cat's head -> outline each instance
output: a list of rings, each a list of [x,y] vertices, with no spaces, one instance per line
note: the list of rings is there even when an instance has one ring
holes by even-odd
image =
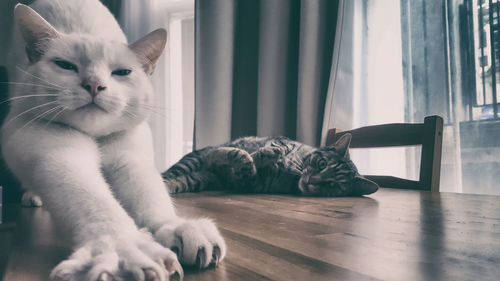
[[[356,167],[350,158],[348,151],[351,139],[351,134],[345,134],[331,146],[319,148],[305,157],[304,162],[304,169],[301,177],[299,181],[299,187],[303,194],[326,196],[355,196],[371,194],[378,190],[378,185],[360,175]]]
[[[23,88],[20,95],[27,93],[38,93],[38,97],[23,100],[25,109],[48,103],[33,111],[33,115],[47,110],[55,109],[39,119],[49,120],[74,127],[91,135],[99,136],[121,130],[143,121],[151,110],[153,99],[153,90],[148,76],[153,72],[157,59],[161,54],[166,42],[166,30],[160,29],[152,32],[133,44],[129,44],[87,34],[77,33],[64,34],[57,30],[30,7],[18,4],[14,12],[17,25],[25,42],[26,54],[29,60],[28,73],[25,78],[38,86],[28,85]]]

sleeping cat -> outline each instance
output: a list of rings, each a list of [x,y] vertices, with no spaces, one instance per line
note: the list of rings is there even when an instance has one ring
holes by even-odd
[[[10,83],[10,111],[2,127],[2,151],[9,168],[20,181],[23,187],[39,196],[59,227],[71,231],[74,242],[74,253],[52,271],[51,278],[55,280],[166,280],[172,274],[182,275],[182,268],[179,263],[205,268],[215,265],[225,257],[226,245],[214,224],[206,219],[185,219],[177,215],[160,174],[154,166],[151,132],[146,120],[153,104],[153,91],[149,78],[166,43],[166,33],[164,29],[155,30],[133,44],[128,44],[126,38],[111,14],[98,0],[37,0],[29,7],[18,3],[14,12],[16,26],[9,69]]]
[[[361,176],[354,164],[349,157],[348,149],[351,138],[351,134],[345,134],[333,146],[317,148],[294,141],[284,137],[246,137],[218,146],[201,149],[188,154],[162,174],[170,193],[206,190],[207,189],[230,189],[240,192],[285,193],[321,196],[357,196],[370,194],[378,190],[377,184]]]

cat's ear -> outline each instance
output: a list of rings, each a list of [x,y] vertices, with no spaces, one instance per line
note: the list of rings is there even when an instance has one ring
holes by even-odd
[[[165,46],[167,39],[167,33],[165,29],[160,28],[160,29],[155,30],[145,36],[134,43],[130,44],[129,47],[139,58],[143,66],[144,71],[151,76],[155,68],[157,59],[159,58]]]
[[[353,183],[351,194],[355,196],[366,195],[371,194],[377,191],[379,188],[378,184],[362,176],[358,175],[359,176],[355,176]]]
[[[14,9],[14,17],[26,44],[26,52],[28,57],[31,62],[37,61],[43,54],[46,50],[47,46],[47,42],[51,39],[59,37],[60,35],[55,28],[36,12],[31,8],[22,4],[17,4]]]
[[[338,153],[343,156],[346,156],[348,152],[348,148],[349,148],[352,136],[350,133],[347,133],[343,135],[333,144],[333,146]]]

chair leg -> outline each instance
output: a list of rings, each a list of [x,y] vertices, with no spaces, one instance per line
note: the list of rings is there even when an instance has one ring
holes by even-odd
[[[443,127],[443,119],[439,116],[433,115],[435,116],[429,116],[424,119],[425,135],[422,141],[422,148],[420,172],[420,176],[419,180],[421,189],[428,190],[435,192],[439,192],[442,147]]]

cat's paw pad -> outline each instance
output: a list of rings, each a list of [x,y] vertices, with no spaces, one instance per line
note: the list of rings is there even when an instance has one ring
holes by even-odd
[[[51,274],[51,279],[55,281],[78,280],[104,281],[113,280],[134,280],[155,281],[166,280],[168,276],[178,275],[182,280],[183,274],[182,268],[177,260],[176,254],[154,241],[151,235],[139,232],[133,235],[125,237],[112,237],[108,236],[97,238],[86,244],[77,250],[66,260],[62,262],[54,268]]]
[[[31,192],[28,191],[24,193],[21,199],[21,205],[24,207],[40,207],[44,204],[43,203],[40,197]]]
[[[216,265],[223,260],[226,254],[226,245],[224,240],[220,234],[214,223],[207,219],[197,219],[195,220],[184,220],[173,225],[166,225],[160,228],[154,235],[157,241],[176,252],[180,261],[183,265],[192,266],[201,269]]]

